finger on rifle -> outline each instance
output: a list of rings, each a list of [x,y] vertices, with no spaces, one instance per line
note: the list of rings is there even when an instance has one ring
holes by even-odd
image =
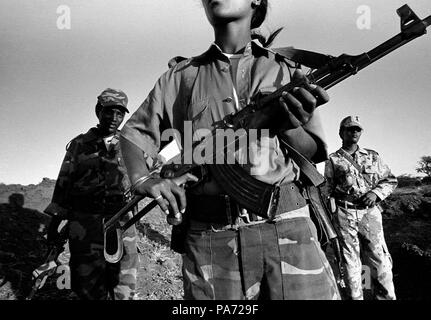
[[[151,194],[151,195],[158,204],[160,208],[165,214],[169,214],[169,211],[167,203],[168,203],[163,197],[162,193],[161,192],[158,194]]]
[[[330,100],[330,98],[327,92],[322,87],[315,85],[311,85],[310,84],[309,89],[308,89],[315,98],[316,100],[316,107],[322,105],[326,103]],[[310,87],[310,86],[314,86],[312,87]]]
[[[301,69],[296,69],[293,74],[292,76],[292,80],[295,81],[302,81],[302,85],[306,90],[310,91],[317,101],[316,107],[324,104],[328,102],[329,100],[329,96],[325,90],[321,87],[314,84],[310,83],[309,79],[305,76]]]
[[[310,115],[314,110],[317,104],[317,100],[313,94],[311,92],[304,88],[301,87],[293,91],[293,94],[296,99],[301,102],[302,108],[301,112],[302,116],[306,117],[308,119],[301,119],[299,120],[304,120],[304,123],[308,122]]]
[[[287,127],[292,128],[296,128],[300,126],[301,126],[301,122],[293,115],[285,101],[284,98],[280,98],[280,103],[283,109],[283,110],[287,117],[286,116]]]
[[[282,98],[286,104],[288,109],[290,113],[294,115],[297,120],[302,124],[306,123],[309,119],[309,115],[304,111],[302,104],[295,96],[289,93],[285,92],[282,93]],[[297,91],[301,88],[297,88],[296,90],[293,91]]]
[[[295,69],[295,70],[292,76],[292,81],[295,82],[301,82],[305,81],[307,84],[308,80],[307,77],[306,77],[301,69]]]
[[[176,185],[180,186],[190,181],[197,182],[199,179],[195,176],[189,173],[187,173],[179,177],[175,178],[172,179],[172,180]]]
[[[169,202],[169,206],[172,211],[174,214],[178,214],[179,212],[178,206],[177,203],[176,198],[172,192],[172,188],[175,187],[179,187],[173,184],[171,185],[173,186],[161,190],[162,196]],[[169,214],[170,211],[167,207],[167,210],[164,210],[165,213]]]
[[[179,212],[184,213],[186,208],[186,197],[184,189],[174,184],[171,189],[172,193],[176,196],[176,199],[180,202],[178,202],[180,206],[179,211],[174,211],[174,214],[176,214]]]

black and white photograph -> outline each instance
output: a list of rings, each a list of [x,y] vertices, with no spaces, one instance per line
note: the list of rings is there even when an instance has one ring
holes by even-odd
[[[297,300],[378,300],[431,301],[431,2],[427,0],[185,0],[0,0],[0,301],[37,301],[140,300],[157,307],[163,318],[262,316],[271,312],[269,301]],[[283,310],[284,304],[277,303],[274,308]]]

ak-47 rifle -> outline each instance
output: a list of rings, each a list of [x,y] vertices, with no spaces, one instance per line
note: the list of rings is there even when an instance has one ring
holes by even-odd
[[[318,67],[307,75],[308,81],[318,85],[326,90],[330,88],[380,59],[396,49],[425,34],[427,28],[431,23],[431,15],[422,20],[412,11],[407,4],[396,10],[401,20],[401,32],[368,52],[355,56],[343,54],[338,57],[320,55],[324,60],[323,66]],[[264,96],[260,95],[252,99],[251,103],[237,112],[226,116],[222,120],[215,123],[213,131],[202,140],[193,144],[192,149],[197,145],[202,145],[213,142],[217,137],[219,129],[249,129],[252,121],[263,110],[281,97],[283,92],[291,92],[295,87],[299,87],[305,84],[306,79],[292,81],[274,92]],[[153,208],[157,206],[157,202],[154,200],[139,212],[122,227],[119,223],[120,218],[138,204],[144,197],[136,194],[128,204],[104,224],[105,236],[109,232],[113,232],[120,236],[126,229],[138,221]],[[182,153],[178,156],[173,157],[165,163],[159,163],[149,174],[158,173],[164,178],[180,177],[201,164],[178,164],[178,157],[183,160],[186,154]],[[248,195],[231,193],[226,190],[240,205],[252,212],[256,212],[258,206],[269,193],[259,194],[253,198],[254,192],[248,192]],[[318,186],[325,182],[323,177],[307,173],[306,159],[299,155],[293,160],[304,164],[305,173],[314,186]],[[327,217],[320,217],[319,224],[331,226]],[[228,146],[227,143],[222,150],[215,150],[214,157],[224,152]],[[336,233],[330,230],[331,238],[336,240]],[[270,204],[266,207],[262,208],[262,212],[270,210]],[[171,220],[172,224],[177,224],[181,221]],[[211,166],[215,168],[223,168],[223,166]],[[233,144],[241,137],[237,137]],[[271,203],[272,198],[266,200]],[[301,54],[301,50],[295,51]],[[183,152],[191,152],[189,149]],[[306,50],[302,53],[307,54]],[[111,254],[107,256],[116,256]],[[235,181],[230,180],[233,184]]]
[[[68,223],[64,223],[63,225],[60,225],[61,229],[55,242],[50,244],[44,263],[37,268],[32,272],[32,281],[33,283],[31,291],[26,300],[30,300],[34,297],[35,293],[45,285],[47,279],[55,273],[59,265],[57,260],[59,256],[64,250],[64,246],[67,241],[68,237]]]

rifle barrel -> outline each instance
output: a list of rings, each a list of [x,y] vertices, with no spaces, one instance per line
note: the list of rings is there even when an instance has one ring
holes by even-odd
[[[131,210],[132,210],[132,208],[138,204],[140,200],[141,200],[145,197],[139,195],[135,195],[124,207],[111,218],[104,224],[104,230],[108,229],[109,228],[119,220],[123,215]]]
[[[401,20],[401,32],[368,52],[355,56],[342,55],[329,63],[323,67],[313,71],[308,77],[312,81],[326,90],[330,88],[385,56],[391,52],[426,33],[428,28],[431,24],[431,15],[422,20],[418,18],[408,6],[409,5],[405,5],[397,10]],[[290,92],[295,87],[302,86],[306,80],[303,79],[299,80],[295,80],[283,86],[272,93],[257,100],[252,111],[263,108],[280,97],[284,91]],[[126,213],[132,209],[144,197],[135,195],[132,200],[108,221],[104,225],[105,230],[111,227]],[[234,115],[239,119],[247,118],[249,110],[243,108]],[[150,205],[155,207],[155,202]],[[144,208],[141,213],[145,211]]]

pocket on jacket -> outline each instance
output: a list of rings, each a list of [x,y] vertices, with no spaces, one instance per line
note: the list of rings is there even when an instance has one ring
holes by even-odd
[[[192,125],[194,140],[197,138],[198,139],[203,137],[199,134],[195,138],[196,131],[200,129],[211,129],[214,121],[211,112],[209,104],[209,99],[205,98],[191,103],[188,108],[187,113],[187,120],[191,121]]]

